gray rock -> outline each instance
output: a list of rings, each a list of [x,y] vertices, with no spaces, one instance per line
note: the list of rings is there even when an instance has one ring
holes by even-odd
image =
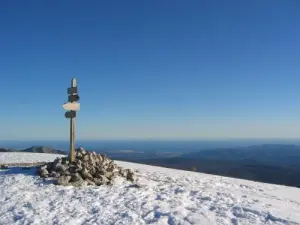
[[[8,165],[1,165],[0,169],[8,169]]]
[[[44,178],[48,177],[49,176],[49,172],[45,169],[41,169],[40,172],[40,176]]]
[[[46,165],[43,165],[39,168],[42,169],[40,170],[47,169],[47,163]]]
[[[113,173],[117,173],[118,175],[119,171],[116,167],[114,170],[113,168]]]
[[[97,172],[96,168],[97,167],[91,166],[89,168],[89,173],[94,176]]]
[[[68,170],[72,175],[72,173],[76,173],[76,166],[75,165],[70,165],[72,166],[69,166]]]
[[[114,169],[110,167],[105,170],[108,172],[113,172]]]
[[[119,174],[122,176],[127,177],[127,173],[125,169],[121,168],[119,170]]]
[[[92,181],[88,179],[86,180],[89,186],[90,185],[94,185],[92,186],[96,185],[95,182]]]
[[[104,175],[106,178],[111,179],[113,175],[113,173],[111,172],[105,172]]]
[[[77,165],[75,168],[75,172],[81,172],[83,169],[81,166]]]
[[[103,158],[100,154],[98,155],[97,156],[100,162],[104,161],[103,160]]]
[[[62,162],[53,162],[52,169],[53,170],[55,170],[57,167],[58,166],[62,165]]]
[[[94,166],[95,166],[95,161],[91,156],[91,159],[90,157],[88,161],[89,165]]]
[[[93,159],[96,165],[98,162],[101,162],[97,156],[93,156]]]
[[[103,184],[107,184],[109,182],[109,178],[108,180],[105,176],[101,176],[102,182]]]
[[[60,174],[55,172],[56,171],[52,171],[49,176],[55,178],[59,178],[60,176]]]
[[[81,168],[82,164],[82,161],[78,159],[75,160],[77,161],[75,161],[77,166],[80,166]]]
[[[54,164],[52,168],[54,169],[52,170],[58,170],[56,169],[62,165],[62,163],[60,162],[54,162]]]
[[[134,174],[133,172],[129,171],[127,174],[127,180],[132,181],[132,182],[137,180],[137,178]]]
[[[62,158],[62,164],[68,165],[69,163],[69,161],[67,157],[63,157],[65,158]]]
[[[89,168],[89,163],[86,161],[82,161],[82,165],[80,165],[84,168]]]
[[[76,157],[77,158],[81,159],[83,156],[80,152],[77,152]]]
[[[118,173],[120,172],[116,171],[114,172],[113,173],[112,179],[113,178],[114,178],[118,176],[120,174]]]
[[[96,170],[96,174],[104,175],[105,172],[103,168],[99,167],[101,168],[97,167]]]
[[[61,173],[59,172],[64,173],[68,170],[69,167],[66,165],[61,164],[57,164],[56,169],[55,167],[55,171]]]
[[[94,178],[93,181],[97,186],[103,185],[104,184],[101,178]]]
[[[66,170],[60,173],[61,175],[70,176],[71,175],[70,171]]]
[[[68,185],[70,180],[71,180],[71,176],[60,176],[57,181],[56,184],[65,186]]]
[[[132,169],[127,169],[127,172],[130,173],[134,173]]]
[[[54,162],[55,163],[53,164],[62,163],[62,158],[56,158]]]
[[[84,155],[82,160],[85,162],[89,160],[89,155],[85,155],[85,157]]]
[[[102,169],[103,165],[102,161],[99,160],[98,163],[97,161],[95,166],[100,169]]]
[[[86,151],[81,147],[76,150],[81,154],[84,155],[86,154]]]
[[[68,183],[71,185],[75,187],[86,187],[88,184],[88,182],[84,180],[77,180],[79,181]]]
[[[89,159],[88,160],[89,164],[94,164],[95,162],[93,154],[89,154],[88,157],[89,155]]]
[[[82,178],[84,179],[88,179],[93,180],[93,176],[87,171],[88,170],[84,168],[80,173]]]
[[[55,162],[51,162],[47,164],[47,168],[46,168],[48,171],[52,171],[55,164],[53,163]]]
[[[81,176],[77,173],[73,173],[72,175],[71,173],[71,182],[75,182],[83,180]]]
[[[103,169],[99,168],[97,168],[97,169],[94,176],[98,178],[99,178],[106,173],[105,172]]]

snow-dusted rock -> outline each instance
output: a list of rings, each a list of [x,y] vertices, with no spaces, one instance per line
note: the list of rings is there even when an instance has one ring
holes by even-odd
[[[81,147],[75,150],[77,150],[77,153],[79,153],[83,155],[84,155],[86,154],[86,150],[85,152],[84,148]]]
[[[73,182],[69,183],[69,185],[71,185],[75,187],[84,187],[88,185],[88,181],[82,180],[83,179]]]
[[[127,179],[131,181],[132,181],[132,182],[137,180],[137,178],[132,171],[129,171],[127,174]]]
[[[8,169],[8,166],[6,165],[1,165],[0,169]]]
[[[47,169],[47,165],[44,165],[40,167],[40,170],[44,170]]]
[[[73,182],[82,181],[83,179],[78,173],[75,173],[71,174],[71,180],[69,181]]]
[[[94,185],[92,186],[96,185],[95,182],[88,179],[84,181],[88,182],[87,183],[87,185]]]
[[[40,172],[40,176],[44,178],[47,178],[49,174],[49,172],[45,169],[41,169]]]
[[[66,186],[68,185],[70,180],[71,180],[71,176],[67,176],[63,175],[64,176],[60,176],[57,181],[56,184]]]
[[[55,172],[56,171],[52,171],[49,176],[53,178],[59,178],[60,176],[60,174]]]
[[[83,179],[88,179],[92,180],[93,178],[93,177],[88,171],[85,167],[80,173]]]
[[[109,179],[111,179],[113,177],[113,173],[111,172],[105,172],[104,175],[106,177]]]
[[[85,155],[85,157],[84,155],[82,160],[85,162],[89,160],[89,155]]]

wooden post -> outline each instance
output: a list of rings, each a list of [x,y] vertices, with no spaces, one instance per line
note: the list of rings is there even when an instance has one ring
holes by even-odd
[[[68,102],[63,104],[63,108],[68,112],[65,113],[65,117],[68,119],[70,119],[70,145],[69,158],[70,162],[73,162],[75,159],[75,125],[76,111],[79,111],[80,109],[80,105],[78,102],[80,98],[79,97],[77,87],[77,83],[75,78],[74,77],[71,81],[71,88],[70,86],[67,90],[68,96]]]
[[[69,158],[70,162],[73,162],[75,159],[75,117],[72,117],[70,120],[70,153]],[[75,78],[73,78],[71,82],[71,87],[77,87],[77,83]]]

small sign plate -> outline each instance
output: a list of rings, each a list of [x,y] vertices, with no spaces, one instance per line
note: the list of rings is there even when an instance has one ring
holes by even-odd
[[[63,108],[67,111],[79,111],[80,109],[80,104],[76,102],[67,102],[69,103],[65,103],[63,106]]]
[[[69,111],[65,113],[65,117],[69,119],[77,117],[76,116],[76,111]]]
[[[68,91],[69,96],[70,95],[78,93],[77,87],[72,87],[68,88],[67,93]]]
[[[75,102],[80,100],[80,99],[79,95],[75,94],[76,95],[69,95],[68,98],[68,102]]]

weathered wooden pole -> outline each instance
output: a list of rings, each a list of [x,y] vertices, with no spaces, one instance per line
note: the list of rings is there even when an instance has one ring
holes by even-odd
[[[70,146],[69,159],[71,162],[75,160],[75,125],[76,111],[79,111],[80,107],[80,104],[76,101],[79,101],[79,98],[77,88],[77,83],[75,78],[74,77],[71,81],[71,87],[67,89],[68,95],[68,102],[63,105],[63,108],[68,111],[65,113],[65,117],[70,119]]]
[[[70,155],[69,157],[71,162],[73,162],[75,159],[75,117],[71,117],[70,122]],[[71,82],[71,88],[73,88],[77,87],[77,83],[75,78],[73,78]],[[73,102],[72,100],[71,103]],[[75,112],[74,110],[73,112]]]

